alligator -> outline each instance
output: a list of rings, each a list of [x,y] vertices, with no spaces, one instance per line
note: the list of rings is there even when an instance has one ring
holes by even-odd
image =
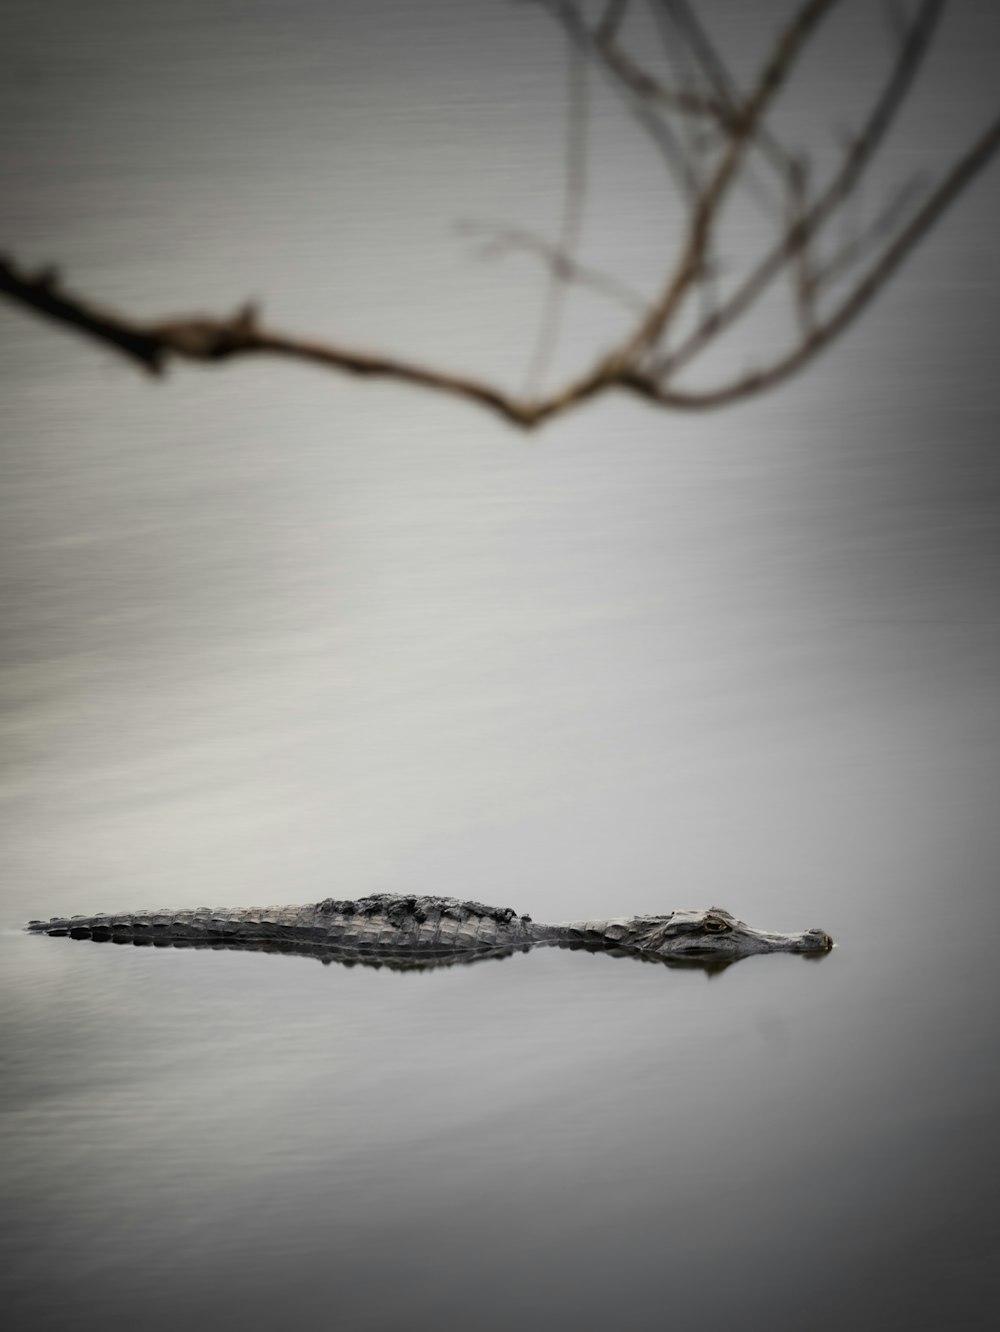
[[[817,928],[794,934],[763,932],[748,926],[720,907],[544,925],[512,910],[449,897],[378,894],[355,900],[326,899],[313,905],[114,913],[30,921],[28,932],[80,939],[183,948],[202,947],[293,953],[314,956],[325,962],[362,963],[405,969],[421,969],[507,956],[539,946],[561,946],[715,971],[746,955],[783,951],[819,956],[833,948],[831,937]]]

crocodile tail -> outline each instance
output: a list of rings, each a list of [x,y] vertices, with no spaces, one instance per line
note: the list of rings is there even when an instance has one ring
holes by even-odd
[[[52,918],[46,921],[34,920],[27,924],[28,932],[52,936],[103,941],[164,943],[228,941],[237,938],[259,940],[280,937],[288,931],[287,909],[270,912],[266,910],[251,911],[199,908],[192,910],[157,910]]]

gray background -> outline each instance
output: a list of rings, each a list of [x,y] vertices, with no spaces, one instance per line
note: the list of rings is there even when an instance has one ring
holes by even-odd
[[[862,324],[806,374],[772,396],[717,414],[683,418],[611,398],[527,438],[463,403],[276,363],[181,371],[153,386],[101,351],[6,307],[0,309],[3,625],[2,1139],[6,1304],[18,1328],[276,1326],[335,1316],[343,1327],[985,1327],[997,1293],[995,972],[1000,521],[994,173],[976,183]],[[534,8],[493,3],[3,3],[0,7],[0,240],[24,261],[59,261],[78,289],[136,314],[228,310],[255,295],[272,323],[521,383],[545,295],[530,258],[484,263],[455,225],[467,217],[558,230],[566,124],[565,42]],[[823,963],[754,958],[713,979],[589,955],[546,953],[420,977],[322,966],[300,959],[91,948],[21,936],[27,917],[148,905],[250,904],[399,890],[469,895],[553,919],[719,903],[763,928],[825,927],[840,945]],[[595,80],[585,254],[649,291],[670,255],[671,201],[659,160]],[[956,3],[941,34],[922,93],[886,155],[880,183],[943,163],[992,116],[1000,17],[992,6]],[[852,5],[830,24],[778,120],[828,162],[837,127],[857,122],[890,50],[875,7]],[[785,5],[705,5],[734,67],[753,70]],[[622,314],[579,292],[571,298],[556,367],[578,366],[621,332]],[[767,310],[760,326],[705,366],[706,376],[744,363],[782,324]],[[762,224],[749,211],[732,222],[736,254]]]

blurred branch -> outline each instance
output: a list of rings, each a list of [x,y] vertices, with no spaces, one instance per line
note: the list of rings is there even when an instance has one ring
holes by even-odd
[[[917,197],[925,192],[926,183],[920,175],[903,183],[870,224],[849,240],[843,243],[833,255],[815,266],[809,276],[810,286],[815,296],[841,279],[888,236],[899,230],[902,220],[914,205]]]
[[[32,273],[18,269],[12,261],[0,254],[0,292],[56,322],[75,328],[138,362],[154,373],[160,371],[163,355],[159,340],[151,336],[143,329],[113,314],[76,299],[60,287],[60,277],[57,269],[48,267]]]
[[[582,229],[587,179],[587,131],[588,97],[586,64],[575,43],[567,39],[567,127],[562,219],[558,251],[572,265]],[[550,265],[545,304],[525,383],[525,395],[532,395],[541,384],[554,354],[564,303],[566,286],[561,265]]]
[[[647,308],[642,296],[626,283],[615,277],[583,264],[559,247],[527,229],[506,226],[498,223],[470,221],[459,223],[459,231],[465,234],[489,237],[479,250],[480,257],[489,259],[501,257],[510,251],[518,250],[535,255],[563,282],[586,287],[636,313],[644,313]]]
[[[517,424],[529,424],[524,412],[500,390],[482,381],[433,370],[399,359],[280,334],[261,326],[255,307],[247,304],[230,317],[197,316],[144,324],[93,306],[61,287],[51,269],[34,275],[18,269],[12,260],[0,255],[0,292],[54,321],[74,327],[139,362],[153,374],[161,374],[172,359],[210,362],[231,359],[239,356],[269,354],[305,361],[359,376],[390,378],[463,396],[495,410]]]
[[[785,80],[813,29],[837,0],[807,0],[781,33],[752,93],[746,102],[735,126],[730,130],[728,145],[714,174],[693,204],[687,239],[679,261],[650,314],[621,351],[613,354],[616,364],[626,364],[641,356],[657,343],[693,285],[701,279],[712,228],[727,193],[737,175],[749,142],[773,99]]]
[[[607,14],[593,31],[587,25],[575,4],[568,0],[534,0],[537,5],[548,12],[561,25],[583,54],[596,63],[609,78],[616,93],[623,97],[626,108],[650,139],[662,159],[678,189],[683,194],[693,198],[697,193],[697,183],[690,163],[682,147],[679,134],[668,118],[662,114],[649,94],[633,86],[608,60],[607,50],[615,50],[613,35],[627,8],[627,3],[608,7],[619,12],[615,24],[607,23]]]
[[[686,0],[650,0],[653,13],[665,37],[668,30],[676,34],[675,43],[688,57],[703,82],[713,89],[722,111],[722,120],[725,127],[731,129],[737,124],[743,98],[737,83],[730,72],[716,45]],[[765,162],[784,180],[788,175],[791,159],[765,122],[761,121],[757,126],[752,145],[759,150]],[[767,209],[769,201],[765,186],[759,181],[748,163],[743,169],[743,185]]]
[[[862,314],[917,245],[1000,150],[1000,117],[951,162],[935,185],[912,179],[876,208],[868,226],[853,224],[836,239],[830,234],[856,207],[865,175],[904,105],[936,31],[944,0],[924,0],[909,14],[897,5],[888,10],[894,45],[888,72],[860,129],[850,137],[829,179],[817,185],[810,159],[786,148],[766,123],[770,109],[837,0],[806,0],[795,7],[751,86],[741,90],[694,7],[685,0],[648,0],[669,59],[666,81],[626,52],[630,0],[608,0],[593,26],[571,0],[533,0],[560,24],[572,44],[565,183],[560,234],[555,243],[519,227],[481,224],[465,226],[489,237],[484,253],[499,255],[515,248],[536,255],[548,269],[547,293],[526,391],[518,394],[482,379],[329,342],[296,337],[266,327],[254,305],[244,305],[233,315],[137,320],[99,306],[66,288],[55,269],[30,270],[11,257],[0,256],[0,293],[16,305],[104,345],[156,375],[178,360],[214,362],[252,356],[278,356],[357,376],[390,379],[452,395],[492,410],[514,425],[529,429],[612,390],[628,392],[664,409],[701,410],[733,403],[781,383],[804,367]],[[601,69],[657,150],[685,210],[684,226],[667,277],[645,295],[580,260],[586,196],[588,155],[584,58]],[[746,320],[782,274],[795,320],[791,345],[772,352],[761,368],[738,373],[711,388],[692,390],[678,382],[682,372],[722,336]],[[628,306],[636,322],[618,344],[554,392],[537,392],[552,355],[567,289],[573,283]],[[754,156],[781,203],[770,210],[767,236],[747,258],[726,254],[719,222],[735,190],[758,191],[751,160]],[[721,295],[715,286],[720,272],[734,274]]]
[[[690,88],[669,88],[641,67],[616,42],[613,37],[598,30],[594,35],[595,42],[607,65],[623,83],[638,97],[662,106],[670,111],[701,119],[709,119],[725,126],[731,123],[734,117],[730,107],[715,97]]]
[[[778,242],[740,284],[724,305],[705,321],[670,355],[657,365],[657,375],[667,376],[682,368],[752,307],[783,268],[811,244],[827,222],[854,193],[862,176],[885,137],[911,88],[941,12],[943,0],[924,0],[916,17],[900,44],[893,68],[863,128],[848,146],[841,166],[823,192],[779,238]]]
[[[655,375],[639,372],[629,378],[626,386],[660,404],[678,409],[693,410],[727,405],[776,385],[800,369],[853,322],[890,279],[908,255],[970,182],[989,162],[1000,147],[1000,121],[999,117],[954,167],[895,237],[833,313],[815,327],[798,345],[764,369],[747,374],[717,388],[696,392],[669,390]]]

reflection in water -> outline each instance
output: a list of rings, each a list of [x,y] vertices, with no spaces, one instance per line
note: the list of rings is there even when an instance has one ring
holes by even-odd
[[[371,952],[321,944],[306,940],[177,940],[143,937],[117,937],[85,931],[74,934],[70,929],[65,937],[143,948],[274,954],[315,958],[325,966],[336,964],[349,968],[357,966],[406,972],[429,971],[506,959],[536,947],[555,948],[573,952],[599,953],[611,957],[662,966],[672,969],[704,972],[709,975],[718,975],[740,960],[740,955],[720,955],[709,952],[672,956],[645,953],[579,940],[551,940],[492,948],[433,955],[415,955],[403,952],[375,955]],[[828,951],[799,954],[814,961],[828,955]]]

